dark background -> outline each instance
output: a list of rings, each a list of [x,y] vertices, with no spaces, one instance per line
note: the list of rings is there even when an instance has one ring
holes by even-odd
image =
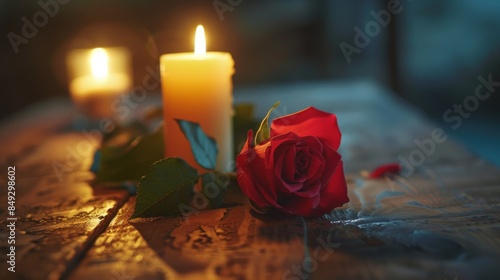
[[[443,113],[455,104],[462,104],[466,97],[474,94],[478,76],[492,75],[494,81],[500,81],[500,0],[440,0],[400,0],[401,12],[391,17],[390,24],[380,30],[360,52],[351,54],[349,64],[339,46],[343,42],[354,46],[355,26],[364,31],[367,24],[375,20],[373,14],[387,9],[387,0],[332,1],[326,0],[218,0],[227,5],[221,17],[214,6],[215,0],[66,0],[66,5],[53,0],[31,1],[16,1],[0,0],[0,32],[3,36],[0,46],[0,73],[2,89],[0,107],[0,118],[5,118],[34,103],[53,97],[68,96],[64,57],[69,49],[103,46],[127,46],[133,54],[135,84],[140,86],[142,77],[148,74],[147,68],[156,68],[160,54],[193,50],[194,30],[197,24],[203,24],[207,33],[208,50],[230,51],[236,62],[235,88],[257,84],[283,83],[307,80],[344,80],[369,79],[378,82],[423,110],[439,124],[443,124]],[[478,110],[465,119],[460,129],[448,131],[480,155],[500,164],[500,152],[497,146],[500,139],[500,86],[491,97],[480,103]],[[24,17],[32,23],[43,9],[41,3],[57,3],[58,10],[24,43],[19,44],[17,54],[9,38],[9,34],[23,35]],[[43,15],[37,19],[43,23]]]

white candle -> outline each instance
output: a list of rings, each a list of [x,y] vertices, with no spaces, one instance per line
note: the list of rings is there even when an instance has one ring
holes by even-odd
[[[192,166],[197,168],[200,172],[204,169],[196,163],[188,142],[175,121],[175,119],[181,119],[199,123],[207,135],[215,139],[219,150],[216,170],[229,171],[234,168],[232,129],[232,86],[231,77],[234,72],[234,61],[229,53],[219,52],[206,52],[205,39],[202,25],[198,26],[195,38],[195,53],[179,53],[162,55],[160,59],[160,66],[162,81],[166,157],[179,157],[184,159]]]
[[[67,64],[70,76],[69,88],[73,102],[77,105],[77,107],[89,116],[95,118],[103,117],[112,115],[112,105],[114,100],[127,91],[128,91],[131,85],[130,72],[130,54],[125,48],[96,48],[88,49],[74,50],[68,54],[67,60]]]

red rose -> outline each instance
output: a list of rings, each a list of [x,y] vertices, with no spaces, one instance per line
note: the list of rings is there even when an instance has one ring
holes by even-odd
[[[347,189],[341,157],[337,152],[340,143],[341,135],[335,115],[317,110],[313,106],[296,113],[275,119],[270,125],[270,139],[253,146],[253,130],[249,130],[247,140],[242,150],[236,159],[237,165],[237,179],[242,190],[256,206],[260,208],[273,207],[287,213],[304,216],[320,216],[348,202]]]

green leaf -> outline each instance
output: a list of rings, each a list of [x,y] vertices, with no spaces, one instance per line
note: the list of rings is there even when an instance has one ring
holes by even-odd
[[[209,200],[209,204],[212,209],[218,208],[222,204],[224,196],[227,190],[227,188],[231,181],[231,177],[229,173],[219,172],[209,172],[201,175],[202,181],[202,190],[205,197]]]
[[[180,213],[181,206],[190,204],[192,197],[194,185],[198,180],[198,175],[197,170],[188,165],[185,161],[179,158],[168,158],[159,161],[152,165],[146,174],[142,178],[139,185],[135,209],[131,219],[141,217],[143,218],[152,217],[166,216]]]
[[[185,136],[188,140],[195,159],[197,163],[201,166],[206,169],[213,170],[216,166],[216,162],[218,151],[216,143],[214,139],[206,135],[199,124],[194,122],[184,120],[176,119],[178,125]]]
[[[278,106],[280,102],[278,101],[272,106],[265,117],[262,121],[259,128],[256,133],[255,138],[254,145],[257,145],[262,142],[270,138],[270,131],[268,122],[271,112]]]
[[[135,181],[139,181],[151,165],[164,157],[164,144],[163,129],[161,125],[154,133],[145,135],[143,131],[137,131],[137,129],[127,128],[123,128],[119,131],[115,132],[113,136],[105,141],[102,148],[96,151],[91,169],[96,175],[95,182],[99,184],[115,182],[121,182],[129,180]]]

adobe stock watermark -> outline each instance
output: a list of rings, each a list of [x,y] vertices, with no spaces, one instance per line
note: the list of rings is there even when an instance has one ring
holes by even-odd
[[[92,151],[93,147],[99,146],[103,139],[105,133],[111,133],[117,126],[111,118],[102,118],[98,123],[98,127],[89,131],[85,129],[81,131],[85,139],[80,141],[74,146],[65,146],[66,152],[65,162],[53,161],[52,167],[60,183],[64,180],[65,175],[74,171],[78,168],[88,155]],[[159,88],[160,84],[160,75],[158,65],[154,67],[147,66],[145,70],[148,74],[143,77],[141,85],[134,88],[126,94],[116,97],[112,103],[110,110],[122,121],[128,118],[134,109],[147,98],[147,92]]]
[[[22,17],[21,20],[23,24],[19,34],[12,32],[7,33],[7,37],[12,47],[15,54],[19,53],[19,46],[22,44],[28,44],[30,40],[34,38],[38,34],[39,30],[44,27],[49,23],[49,19],[54,17],[58,14],[60,10],[60,6],[68,4],[70,0],[41,0],[37,2],[41,9],[33,14],[31,20],[26,17]]]
[[[220,20],[220,21],[224,21],[224,14],[227,12],[233,12],[236,7],[240,5],[243,1],[244,0],[214,0],[212,3],[215,10]]]
[[[494,81],[491,73],[486,78],[481,75],[477,77],[478,83],[475,88],[474,94],[469,95],[459,104],[453,104],[451,108],[447,109],[443,114],[443,121],[446,123],[451,125],[451,129],[456,130],[460,128],[464,119],[468,119],[473,112],[477,111],[481,103],[489,99],[496,90],[497,87],[500,87],[500,81]],[[414,141],[416,148],[409,153],[407,157],[400,155],[398,156],[398,160],[402,168],[401,174],[404,178],[410,176],[415,170],[415,169],[423,164],[427,158],[434,154],[438,144],[444,143],[448,138],[448,136],[442,128],[436,128],[431,131],[430,136],[422,140],[418,139]]]
[[[381,32],[382,28],[386,28],[390,23],[393,16],[398,14],[402,12],[404,8],[399,0],[391,0],[387,2],[387,8],[376,12],[374,10],[370,11],[370,15],[375,19],[367,22],[364,27],[364,31],[356,25],[354,29],[355,34],[353,40],[354,45],[344,42],[340,42],[339,46],[348,64],[352,62],[351,56],[354,54],[359,54],[365,48],[369,45],[372,39],[378,36]]]
[[[301,264],[302,265],[292,265],[291,268],[284,272],[282,276],[282,280],[301,280],[308,279],[311,274],[317,271],[320,262],[324,262],[334,253],[334,249],[340,248],[341,244],[336,242],[332,242],[328,237],[326,241],[319,236],[316,240],[318,244],[312,252],[312,255],[305,257]]]
[[[210,199],[214,199],[222,195],[227,189],[230,183],[231,178],[229,173],[221,172],[221,173],[215,172],[217,173],[213,173],[213,180],[208,182],[203,187],[202,191],[195,189],[194,194],[191,205],[183,203],[178,204],[178,209],[181,214],[187,221],[191,215],[196,215],[200,213],[200,211],[204,210],[208,208],[210,204]],[[235,163],[233,160],[232,162],[228,163],[228,170],[234,169]]]

